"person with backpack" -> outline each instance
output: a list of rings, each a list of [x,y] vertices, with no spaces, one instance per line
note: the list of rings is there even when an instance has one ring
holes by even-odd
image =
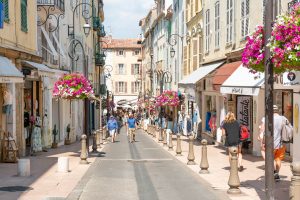
[[[235,116],[233,112],[228,112],[224,120],[224,122],[222,126],[222,132],[226,139],[225,140],[225,146],[229,148],[232,147],[237,147],[238,149],[238,169],[240,172],[243,171],[244,168],[242,162],[242,151],[241,132],[241,127]],[[231,154],[229,152],[229,163],[231,159]]]
[[[273,105],[274,119],[273,117],[274,123],[274,169],[275,169],[274,173],[274,177],[275,181],[279,181],[280,179],[279,172],[281,167],[281,163],[285,156],[286,147],[282,144],[285,142],[291,142],[293,131],[293,130],[287,118],[279,114],[279,110],[277,105]]]
[[[131,114],[130,113],[129,118],[127,122],[127,130],[129,134],[129,139],[130,143],[136,142],[135,141],[135,132],[137,125],[136,120],[133,116],[133,114]]]
[[[116,120],[113,115],[111,115],[107,124],[107,128],[111,137],[111,142],[114,143],[115,141],[116,136],[118,128],[118,124]]]

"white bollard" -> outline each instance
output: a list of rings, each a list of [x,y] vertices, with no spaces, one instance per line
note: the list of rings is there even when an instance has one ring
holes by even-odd
[[[24,176],[22,177],[30,176],[30,159],[19,159],[18,162],[18,176]]]
[[[58,165],[57,172],[68,173],[69,171],[69,158],[67,157],[58,157]]]

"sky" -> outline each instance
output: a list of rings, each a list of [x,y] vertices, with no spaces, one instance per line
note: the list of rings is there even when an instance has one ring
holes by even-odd
[[[138,38],[141,32],[141,28],[139,26],[139,21],[147,15],[152,6],[154,6],[154,0],[103,0],[104,6],[104,13],[105,19],[104,21],[105,29],[108,34],[112,34],[113,38]]]

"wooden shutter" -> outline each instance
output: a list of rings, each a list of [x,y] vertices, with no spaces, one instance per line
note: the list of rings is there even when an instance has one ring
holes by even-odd
[[[125,82],[125,91],[123,92],[127,93],[127,82]]]
[[[131,82],[131,93],[134,93],[134,82]]]
[[[131,64],[131,75],[134,75],[134,64]]]
[[[118,93],[118,82],[115,82],[115,92]]]

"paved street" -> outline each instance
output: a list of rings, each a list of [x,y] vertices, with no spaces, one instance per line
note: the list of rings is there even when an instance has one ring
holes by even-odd
[[[210,200],[217,199],[225,199],[219,191],[214,191],[199,177],[176,159],[169,154],[145,134],[138,130],[137,138],[137,142],[133,144],[128,143],[126,135],[123,129],[116,142],[108,144],[104,149],[105,154],[97,159],[81,181],[69,196],[68,199],[79,199],[83,200],[100,199],[128,199],[132,200],[139,199],[143,200],[166,199],[178,200],[187,199],[191,200],[196,199]]]

